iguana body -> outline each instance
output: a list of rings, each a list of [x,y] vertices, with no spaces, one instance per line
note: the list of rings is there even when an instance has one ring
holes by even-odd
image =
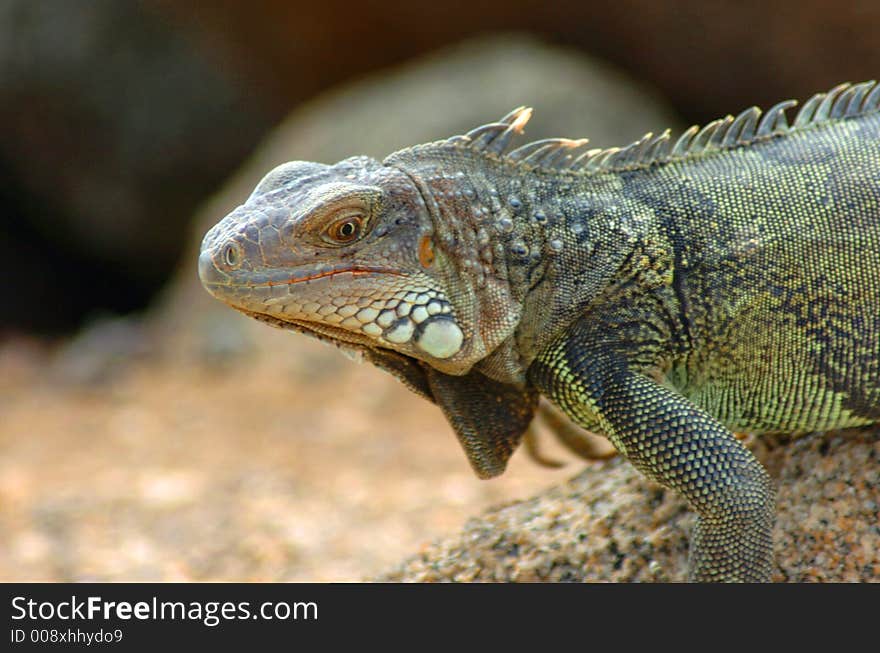
[[[731,431],[792,433],[864,425],[880,421],[880,85],[840,86],[807,102],[789,127],[783,102],[762,115],[756,107],[685,133],[678,141],[649,135],[624,149],[580,151],[583,141],[555,139],[508,150],[530,115],[524,108],[468,134],[394,153],[382,163],[359,156],[331,166],[300,162],[286,164],[267,175],[247,201],[206,234],[200,260],[200,276],[210,293],[257,319],[310,334],[357,351],[442,408],[481,478],[500,474],[544,395],[584,428],[605,434],[620,452],[649,477],[683,494],[699,515],[691,547],[691,578],[698,580],[767,580],[771,574],[774,495],[769,475]]]

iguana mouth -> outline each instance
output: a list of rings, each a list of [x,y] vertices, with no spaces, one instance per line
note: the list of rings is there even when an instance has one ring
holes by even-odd
[[[242,313],[260,321],[280,329],[299,332],[313,337],[319,340],[333,344],[345,350],[360,350],[377,347],[375,341],[350,331],[335,326],[317,322],[310,322],[302,320],[286,320],[273,315],[239,309]]]
[[[222,280],[205,278],[203,274],[202,283],[209,288],[260,288],[282,286],[289,286],[346,274],[353,278],[379,275],[406,276],[402,271],[389,268],[374,266],[348,266],[312,271],[302,271],[298,273],[274,274],[261,274],[263,280],[243,282],[226,279]]]
[[[337,268],[298,275],[280,279],[274,279],[259,283],[251,284],[255,287],[290,285],[331,277],[342,274],[349,274],[355,277],[379,274],[388,274],[398,276],[403,276],[401,272],[387,268],[368,266],[349,266],[341,268]]]

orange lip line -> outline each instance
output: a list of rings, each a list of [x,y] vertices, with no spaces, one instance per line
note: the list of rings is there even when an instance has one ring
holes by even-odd
[[[344,273],[348,273],[354,276],[361,276],[380,273],[387,274],[400,275],[400,273],[395,271],[381,268],[359,267],[348,268],[331,270],[313,274],[276,281],[269,281],[255,285],[262,286],[267,286],[290,285],[297,283],[333,276]]]

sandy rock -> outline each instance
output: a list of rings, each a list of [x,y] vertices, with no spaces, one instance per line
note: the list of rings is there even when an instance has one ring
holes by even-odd
[[[644,479],[634,468],[620,459],[594,464],[570,481],[526,501],[493,510],[469,521],[461,533],[432,544],[377,579],[384,581],[481,581],[496,582],[519,581],[678,581],[686,577],[688,538],[694,520],[685,503],[671,492]],[[775,443],[771,449],[759,444],[756,452],[775,478],[778,489],[778,514],[774,537],[777,562],[774,581],[834,581],[839,582],[880,581],[880,430],[810,436],[787,444]]]

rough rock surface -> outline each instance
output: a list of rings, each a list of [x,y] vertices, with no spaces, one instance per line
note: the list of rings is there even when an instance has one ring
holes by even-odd
[[[385,581],[674,581],[686,578],[687,538],[694,521],[684,502],[671,492],[649,482],[620,458],[607,462],[595,464],[571,480],[528,500],[497,509],[469,521],[460,534],[432,544],[378,579]],[[756,451],[778,484],[778,516],[774,534],[777,563],[774,581],[880,581],[880,429],[810,436],[789,443],[773,442],[771,448],[757,441]]]

